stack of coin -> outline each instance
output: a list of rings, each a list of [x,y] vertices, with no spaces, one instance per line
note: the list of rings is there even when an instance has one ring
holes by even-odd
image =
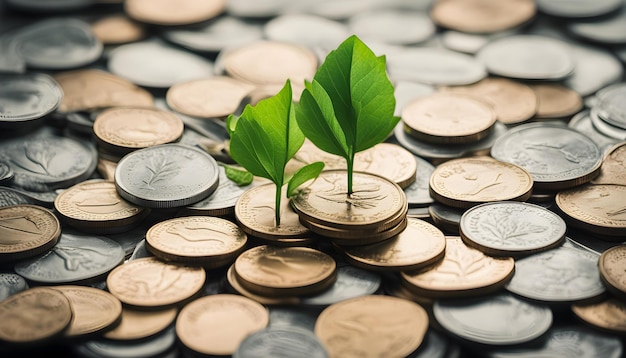
[[[43,207],[31,205],[17,205],[0,208],[0,257],[2,264],[12,263],[16,261],[36,257],[48,251],[56,244],[61,233],[61,226],[59,221],[53,213]]]
[[[360,172],[353,172],[353,192],[348,195],[347,184],[348,176],[345,170],[329,170],[321,173],[312,184],[299,191],[291,200],[291,204],[300,217],[300,222],[312,231],[322,236],[329,238],[335,243],[341,245],[361,245],[375,243],[389,239],[402,232],[407,227],[407,220],[406,215],[408,208],[406,197],[402,189],[396,184],[382,177],[376,175]]]

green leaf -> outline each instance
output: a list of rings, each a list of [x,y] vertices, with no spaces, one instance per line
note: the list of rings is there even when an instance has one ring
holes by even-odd
[[[227,178],[234,182],[239,186],[246,186],[252,183],[254,178],[253,174],[245,170],[241,170],[231,166],[227,165],[222,165],[225,171]]]
[[[297,188],[304,183],[309,180],[317,177],[323,169],[325,164],[322,162],[314,162],[303,167],[297,170],[294,174],[290,179],[288,183],[287,190],[287,197],[291,197],[294,193]]]

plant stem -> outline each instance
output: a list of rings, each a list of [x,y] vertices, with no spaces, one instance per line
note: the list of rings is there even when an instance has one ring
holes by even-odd
[[[347,161],[348,180],[347,187],[347,193],[349,197],[351,195],[353,191],[352,187],[353,181],[353,173],[354,155],[351,155],[351,156]]]
[[[276,185],[275,207],[275,218],[276,226],[280,226],[280,211],[281,203],[282,185]]]

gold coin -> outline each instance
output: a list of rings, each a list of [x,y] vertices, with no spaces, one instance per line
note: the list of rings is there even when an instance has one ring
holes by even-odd
[[[123,15],[112,15],[100,19],[91,24],[91,28],[95,36],[105,45],[113,45],[128,43],[138,41],[146,37],[146,29],[141,25],[131,20],[127,17]]]
[[[476,142],[488,136],[496,121],[496,115],[493,109],[487,104],[473,97],[464,94],[452,92],[438,92],[411,102],[403,108],[401,116],[406,131],[415,138],[426,142],[440,144],[464,144]]]
[[[313,294],[328,288],[336,279],[336,264],[333,258],[322,252],[314,249],[302,247],[279,247],[263,245],[247,250],[238,257],[234,264],[235,275],[242,286],[253,293],[269,296],[293,296]]]
[[[195,352],[207,355],[225,356],[234,354],[241,342],[249,335],[266,327],[269,322],[269,312],[265,307],[258,303],[242,296],[227,294],[218,294],[200,298],[186,305],[181,311],[176,322],[176,334],[184,346]]]
[[[169,107],[178,112],[191,116],[203,118],[225,117],[235,112],[243,99],[250,91],[254,89],[254,85],[224,76],[217,76],[210,78],[197,80],[176,84],[168,89],[166,96],[166,100]]]
[[[128,341],[134,341],[150,337],[166,329],[176,318],[178,311],[175,307],[162,310],[135,310],[128,307],[122,307],[121,322],[114,328],[104,333],[103,337],[111,340]]]
[[[228,283],[233,290],[237,293],[252,300],[264,305],[296,305],[300,303],[300,298],[296,296],[289,296],[271,297],[257,294],[251,292],[245,288],[241,285],[234,270],[234,264],[229,267],[226,276]]]
[[[69,299],[59,291],[51,288],[35,287],[12,295],[0,302],[0,341],[21,344],[29,344],[38,343],[55,337],[63,333],[69,325],[72,319],[72,312]]]
[[[583,107],[583,101],[580,95],[575,91],[561,85],[555,84],[534,84],[530,86],[537,96],[538,102],[537,112],[535,117],[539,119],[548,119],[561,118],[571,116],[579,112]]]
[[[598,260],[598,264],[602,281],[610,292],[623,300],[626,299],[626,244],[615,246],[603,252]]]
[[[420,305],[410,301],[394,297],[373,295],[360,297],[343,301],[332,305],[323,310],[317,319],[315,326],[315,333],[328,351],[330,357],[380,357],[389,356],[392,351],[394,356],[404,357],[416,350],[421,344],[429,324],[428,314]]]
[[[275,184],[269,183],[254,187],[246,191],[240,196],[235,205],[235,216],[243,231],[249,235],[259,237],[267,240],[286,239],[300,239],[305,238],[311,235],[310,231],[300,223],[298,214],[292,209],[286,196],[286,187],[282,189],[282,195],[280,211],[281,225],[276,227],[275,218]]]
[[[293,207],[303,220],[321,225],[350,230],[355,229],[361,230],[374,229],[377,233],[388,229],[395,224],[390,218],[397,217],[400,212],[406,211],[407,205],[406,197],[402,189],[396,184],[382,177],[376,175],[360,172],[353,172],[353,192],[348,195],[347,186],[347,171],[341,170],[332,170],[328,171],[322,171],[313,183],[307,187],[302,189],[292,197],[291,202]]]
[[[184,263],[197,264],[213,268],[230,264],[243,249],[247,241],[247,236],[238,226],[225,219],[207,216],[189,216],[176,218],[160,222],[152,226],[146,234],[146,243],[148,250],[156,256],[166,260]]]
[[[598,234],[603,235],[615,236],[617,240],[622,241],[622,237],[626,232],[626,186],[606,184],[580,186],[557,193],[555,200],[558,207],[565,215],[566,221],[573,225]]]
[[[576,304],[572,305],[572,310],[576,316],[585,322],[595,327],[610,333],[619,334],[626,334],[626,302],[623,301],[616,298],[610,298],[597,303],[587,304]]]
[[[449,298],[488,294],[501,288],[512,278],[514,271],[514,258],[496,258],[488,256],[477,250],[466,246],[460,237],[446,237],[445,257],[433,266],[419,270],[401,273],[402,283],[416,295],[434,298]]]
[[[263,41],[258,41],[225,51],[220,54],[220,58],[226,73],[237,79],[259,85],[283,85],[288,78],[292,83],[297,84],[313,78],[318,66],[317,56],[309,49],[299,45],[279,42]]]
[[[533,117],[537,111],[538,100],[535,92],[528,86],[519,82],[504,78],[486,78],[476,83],[465,86],[445,87],[440,90],[460,93],[464,93],[479,98],[493,107],[497,120],[505,124],[513,124],[523,122]]]
[[[33,257],[41,254],[49,250],[57,243],[61,230],[60,224],[56,216],[46,209],[42,207],[23,204],[0,208],[0,260],[5,263],[21,259]]]
[[[448,161],[436,167],[430,178],[430,194],[437,201],[448,206],[460,208],[468,208],[478,204],[487,202],[511,200],[516,201],[525,201],[530,197],[533,185],[532,176],[524,169],[514,164],[499,161],[489,157],[474,157],[470,158],[462,158]]]
[[[198,293],[204,285],[206,274],[203,268],[184,266],[160,261],[151,257],[129,261],[117,267],[109,273],[106,281],[109,291],[121,301],[129,305],[139,307],[162,308],[166,306],[176,305],[189,299]]]
[[[99,145],[109,151],[116,153],[127,153],[134,150],[178,141],[183,134],[184,126],[182,120],[171,112],[154,108],[126,107],[122,108],[113,108],[100,113],[94,122],[93,130]]]
[[[424,221],[416,219],[408,219],[408,227],[403,232],[392,238],[379,243],[365,246],[342,248],[349,262],[356,266],[371,270],[400,271],[415,270],[434,263],[443,258],[446,245],[444,234],[434,226]]]
[[[310,222],[302,221],[303,225],[308,227],[319,235],[330,238],[332,239],[333,243],[346,246],[365,245],[373,244],[387,240],[403,232],[407,227],[408,223],[406,215],[403,215],[399,223],[386,230],[380,232],[369,230],[365,230],[339,229],[325,226]]]
[[[490,33],[497,32],[513,28],[521,25],[529,21],[534,17],[536,10],[535,2],[531,0],[501,0],[497,1],[489,0],[438,0],[432,5],[430,14],[433,21],[440,26],[462,32],[473,33]]]
[[[65,190],[58,195],[54,202],[55,209],[65,222],[83,231],[103,233],[113,233],[126,231],[136,224],[148,214],[150,210],[130,203],[119,196],[116,190],[114,182],[102,180],[89,180],[75,185]]]
[[[62,89],[64,95],[58,111],[63,113],[98,109],[111,107],[132,106],[148,107],[153,106],[154,102],[153,96],[147,91],[122,78],[101,70],[86,69],[60,73],[54,76],[55,79]]]
[[[101,333],[111,328],[120,322],[122,313],[122,306],[120,301],[108,292],[96,288],[79,286],[55,286],[54,289],[61,291],[69,300],[72,308],[73,316],[72,320],[68,329],[64,334],[69,337],[82,337]]]
[[[599,176],[592,180],[591,183],[596,184],[611,184],[626,185],[626,142],[622,142],[613,146],[607,150],[602,162]]]
[[[126,0],[124,3],[124,10],[127,15],[133,19],[144,23],[167,26],[188,25],[202,22],[213,18],[220,14],[224,11],[226,4],[226,0],[211,0],[207,1],[187,0]]]

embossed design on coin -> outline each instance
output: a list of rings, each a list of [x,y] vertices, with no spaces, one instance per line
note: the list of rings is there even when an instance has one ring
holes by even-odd
[[[604,251],[600,257],[598,264],[602,281],[611,292],[622,299],[626,299],[626,245],[618,245]]]
[[[601,165],[600,174],[591,182],[594,184],[611,184],[626,185],[626,143],[622,142],[613,146],[607,150]]]
[[[45,252],[56,244],[60,233],[60,224],[57,218],[51,212],[44,208],[32,205],[17,205],[3,208],[0,208],[0,256],[3,260],[12,261],[18,259],[32,257]]]
[[[122,306],[119,300],[109,293],[99,289],[89,287],[75,286],[55,286],[55,289],[59,290],[69,299],[72,309],[73,314],[72,321],[65,335],[71,337],[77,337],[100,333],[119,322],[122,312]]]
[[[0,272],[0,302],[12,295],[16,293],[21,292],[29,288],[28,284],[24,278],[14,273],[4,272]]]

